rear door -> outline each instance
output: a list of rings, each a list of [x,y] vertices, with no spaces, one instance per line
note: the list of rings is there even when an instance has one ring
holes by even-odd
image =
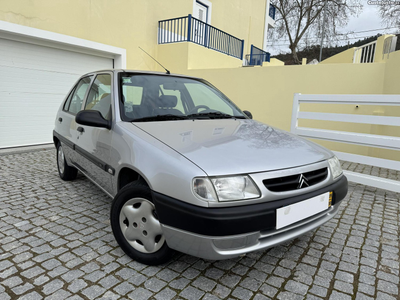
[[[76,132],[77,136],[75,149],[79,157],[80,163],[86,174],[102,188],[112,195],[112,177],[115,171],[111,166],[111,152],[112,130],[105,128],[100,128],[77,124]],[[104,119],[112,121],[112,107],[111,102],[112,96],[112,73],[105,72],[101,74],[97,74],[89,90],[84,107],[85,110],[95,110],[100,112]]]
[[[75,121],[75,117],[77,113],[81,110],[83,105],[83,101],[89,89],[90,84],[92,80],[93,76],[88,76],[80,79],[70,93],[63,106],[62,110],[59,111],[56,117],[56,121],[55,130],[62,144],[63,150],[68,160],[79,167],[79,159],[76,154],[74,150],[76,141],[78,136],[77,128],[77,124]]]

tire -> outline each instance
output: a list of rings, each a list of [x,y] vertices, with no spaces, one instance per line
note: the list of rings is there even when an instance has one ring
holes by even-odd
[[[114,236],[119,245],[126,254],[133,259],[141,263],[149,265],[158,265],[169,261],[174,251],[168,247],[164,237],[160,223],[157,216],[154,204],[153,204],[150,190],[145,184],[138,182],[133,182],[122,188],[115,197],[111,205],[110,220],[111,225]]]
[[[65,159],[63,150],[60,141],[57,145],[57,151],[56,155],[57,161],[57,167],[60,178],[65,181],[69,181],[74,180],[77,176],[77,172],[79,171],[75,168],[70,166],[69,167]]]

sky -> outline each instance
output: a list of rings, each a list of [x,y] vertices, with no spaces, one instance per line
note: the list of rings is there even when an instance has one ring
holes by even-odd
[[[392,29],[380,30],[372,31],[372,30],[385,28],[388,26],[381,24],[381,19],[379,15],[379,5],[369,5],[365,2],[362,13],[357,17],[351,17],[346,27],[338,28],[338,32],[346,33],[355,32],[348,35],[349,41],[351,43],[363,38],[378,34],[379,33],[383,34],[386,33],[399,33],[397,29]],[[290,52],[287,46],[281,46],[275,47],[273,45],[269,47],[268,51],[273,55],[279,54],[281,52]],[[278,44],[281,45],[286,43],[281,41],[274,44],[276,45]],[[359,32],[361,31],[369,31],[367,32]],[[347,40],[343,43],[347,44]],[[290,43],[286,42],[287,45]]]

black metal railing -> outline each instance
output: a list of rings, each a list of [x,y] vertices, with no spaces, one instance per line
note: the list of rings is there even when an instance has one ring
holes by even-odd
[[[276,7],[272,4],[270,4],[269,11],[269,15],[274,21],[275,19]]]
[[[181,42],[189,41],[240,59],[243,59],[243,54],[244,40],[239,39],[219,29],[193,17],[189,14],[188,16],[165,20],[159,21],[158,28],[158,43],[161,44]]]
[[[248,65],[263,65],[261,64],[265,61],[269,62],[270,60],[270,53],[268,52],[266,52],[258,48],[253,45],[251,45],[251,49],[250,54],[246,55],[246,57],[245,57],[248,63]]]

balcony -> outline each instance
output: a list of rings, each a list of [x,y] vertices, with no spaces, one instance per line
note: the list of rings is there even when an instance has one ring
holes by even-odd
[[[243,59],[243,54],[244,40],[239,39],[219,29],[197,19],[193,17],[189,14],[188,16],[164,20],[159,21],[158,28],[158,44],[162,44],[184,42],[191,42],[228,55],[239,59]]]
[[[268,52],[266,52],[258,48],[253,45],[251,45],[251,49],[250,54],[247,54],[246,57],[247,65],[252,66],[258,65],[262,65],[264,61],[269,62],[270,62],[270,53]]]

